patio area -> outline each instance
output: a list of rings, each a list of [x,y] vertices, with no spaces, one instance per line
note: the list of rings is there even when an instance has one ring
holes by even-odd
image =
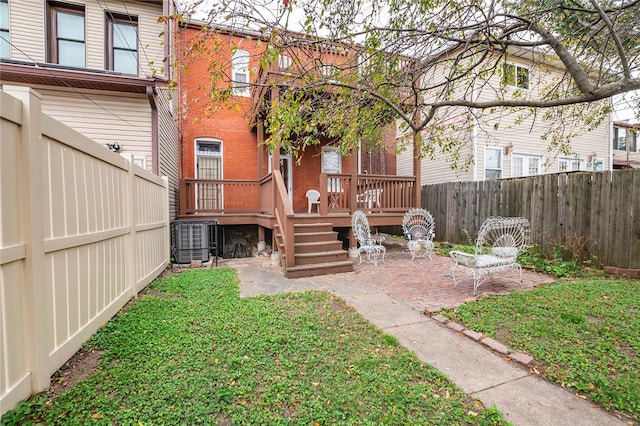
[[[444,308],[451,308],[467,301],[493,294],[504,294],[515,291],[532,289],[539,285],[556,281],[553,277],[523,269],[522,282],[518,282],[517,275],[514,271],[496,274],[488,279],[479,287],[477,296],[473,297],[473,280],[471,276],[462,275],[461,283],[454,288],[450,268],[452,264],[451,257],[434,254],[432,259],[427,258],[411,260],[411,254],[407,251],[394,250],[387,253],[384,263],[380,263],[376,266],[364,263],[359,265],[355,264],[353,273],[339,275],[367,283],[377,290],[407,304],[417,311],[436,312]]]

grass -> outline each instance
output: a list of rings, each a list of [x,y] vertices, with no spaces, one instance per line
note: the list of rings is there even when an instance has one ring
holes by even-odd
[[[240,299],[235,271],[228,269],[187,271],[152,283],[149,291],[111,321],[88,342],[88,348],[103,351],[102,363],[92,376],[49,400],[45,394],[37,395],[2,418],[4,424],[39,422],[50,424],[267,424],[272,425],[303,424],[315,425],[336,424],[380,425],[433,424],[505,424],[495,408],[485,408],[460,391],[444,376],[398,344],[397,340],[374,327],[339,299],[327,293],[318,292]]]
[[[640,282],[622,279],[616,280],[579,280],[556,283],[525,292],[519,292],[499,297],[491,296],[462,305],[451,311],[443,311],[444,315],[461,323],[474,330],[494,338],[512,347],[528,353],[534,357],[537,369],[549,379],[576,390],[578,394],[586,397],[608,410],[618,410],[632,417],[636,422],[640,421]]]

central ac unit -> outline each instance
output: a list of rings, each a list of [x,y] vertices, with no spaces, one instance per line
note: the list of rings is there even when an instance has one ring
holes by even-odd
[[[209,225],[205,222],[179,221],[172,222],[172,239],[175,259],[176,263],[190,263],[195,260],[198,261],[209,261]]]

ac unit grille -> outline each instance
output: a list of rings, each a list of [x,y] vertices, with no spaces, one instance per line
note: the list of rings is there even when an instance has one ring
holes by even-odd
[[[175,261],[178,263],[190,263],[195,260],[200,261],[209,261],[209,235],[208,224],[204,222],[172,222],[172,240],[174,243],[174,249]]]

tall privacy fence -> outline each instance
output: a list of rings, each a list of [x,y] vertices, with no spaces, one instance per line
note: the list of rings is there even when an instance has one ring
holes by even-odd
[[[627,171],[588,172],[553,174],[524,178],[493,181],[447,183],[423,186],[422,191],[422,205],[433,214],[436,224],[436,240],[457,243],[465,243],[474,238],[482,222],[489,216],[524,216],[531,222],[531,243],[540,246],[548,255],[557,248],[593,261],[600,265],[632,269],[640,268],[640,170],[625,170]]]
[[[91,335],[166,267],[169,257],[169,225],[167,180],[153,175],[42,113],[40,95],[27,88],[16,88],[0,94],[0,358],[0,414],[12,409],[21,400],[49,386],[51,375],[70,358]]]

